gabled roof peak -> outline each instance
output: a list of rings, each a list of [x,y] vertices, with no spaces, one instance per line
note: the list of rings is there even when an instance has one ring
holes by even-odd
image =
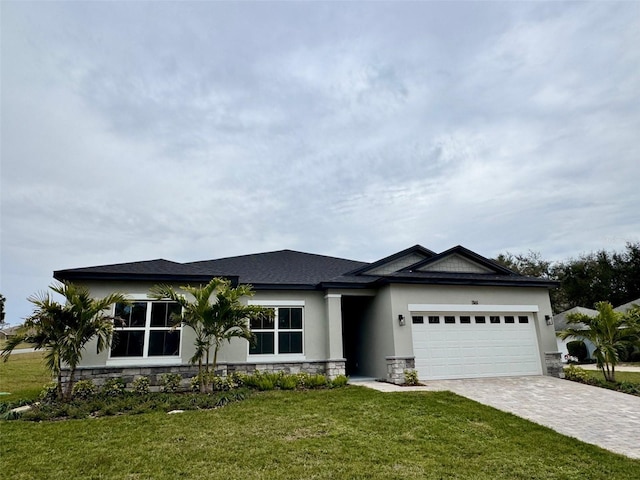
[[[474,265],[478,267],[478,274],[482,269],[487,273],[507,275],[520,275],[503,266],[464,247],[460,244],[445,251],[416,263],[407,267],[402,270],[404,272],[410,272],[422,270],[427,270],[429,266],[434,266],[441,263],[446,259],[451,257],[458,256],[462,257],[470,261],[470,265]]]
[[[347,273],[349,275],[356,275],[375,274],[380,271],[385,269],[386,266],[388,270],[398,271],[407,266],[415,263],[426,258],[432,258],[436,253],[418,244],[413,246],[383,258],[377,261]]]

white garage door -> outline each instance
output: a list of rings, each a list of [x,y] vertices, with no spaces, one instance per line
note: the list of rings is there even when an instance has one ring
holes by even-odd
[[[420,379],[447,379],[500,376],[535,375],[541,374],[542,370],[533,317],[531,313],[479,312],[413,312],[411,325],[416,368]]]

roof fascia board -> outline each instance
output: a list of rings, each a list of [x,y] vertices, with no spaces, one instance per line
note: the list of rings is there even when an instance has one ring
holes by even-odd
[[[387,284],[423,284],[446,285],[486,286],[530,287],[555,288],[559,287],[559,282],[555,281],[534,279],[529,280],[509,281],[506,277],[504,280],[488,279],[440,278],[421,279],[404,277],[400,278],[393,278],[385,277],[380,279],[375,283],[380,285]]]
[[[53,273],[54,279],[61,281],[90,280],[129,281],[145,281],[168,282],[178,281],[185,282],[209,282],[212,278],[217,277],[224,278],[231,281],[232,285],[238,285],[239,277],[230,275],[216,275],[162,274],[155,274],[143,273],[139,274],[131,273],[94,273],[57,271]]]

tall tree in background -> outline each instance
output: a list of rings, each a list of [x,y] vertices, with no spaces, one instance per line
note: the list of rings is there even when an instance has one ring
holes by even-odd
[[[609,252],[603,249],[563,261],[553,262],[544,260],[539,252],[530,251],[525,254],[513,254],[509,252],[499,255],[495,260],[510,269],[524,275],[552,279],[560,282],[559,288],[549,291],[554,312],[561,312],[577,306],[592,308],[597,302],[605,300],[616,306],[640,298],[640,242],[627,242],[624,252]]]

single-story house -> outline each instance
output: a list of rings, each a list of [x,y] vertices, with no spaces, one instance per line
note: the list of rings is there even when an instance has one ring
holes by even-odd
[[[571,325],[567,323],[567,316],[570,314],[584,314],[590,316],[595,316],[599,313],[596,310],[578,306],[557,314],[553,317],[556,333],[570,328],[586,329],[587,327],[581,323]],[[594,345],[590,340],[581,338],[579,339],[571,337],[564,339],[557,337],[557,348],[561,355],[563,363],[567,363],[569,360],[569,353],[567,345],[570,342],[578,340],[582,340],[585,344],[588,354],[587,358],[591,358],[595,349]]]
[[[7,340],[16,335],[18,330],[21,326],[22,325],[14,326],[11,327],[7,324],[2,324],[0,327],[0,340]]]
[[[288,250],[277,251],[186,263],[155,260],[54,271],[55,279],[85,284],[97,298],[112,292],[124,292],[134,301],[131,308],[114,305],[114,313],[126,316],[127,325],[116,329],[117,340],[109,351],[97,353],[95,345],[89,345],[83,357],[79,377],[102,378],[119,374],[123,376],[152,375],[169,370],[191,377],[195,371],[189,360],[193,353],[193,333],[187,326],[171,331],[167,320],[174,306],[168,303],[149,299],[147,293],[152,285],[162,283],[175,286],[205,284],[214,276],[226,278],[237,284],[251,284],[256,295],[245,301],[274,309],[275,321],[251,325],[259,340],[253,347],[246,340],[234,339],[220,351],[219,368],[221,375],[237,371],[272,370],[320,372],[332,377],[343,374],[384,379],[396,383],[403,383],[405,369],[416,369],[421,380],[544,374],[560,375],[561,370],[548,291],[557,286],[557,282],[520,275],[461,246],[438,253],[417,245],[371,263]]]
[[[619,306],[614,308],[614,311],[618,312],[625,313],[630,310],[633,306],[638,305],[640,305],[640,298],[636,299]]]
[[[598,311],[593,309],[577,306],[555,315],[553,319],[556,332],[563,331],[570,327],[573,328],[584,329],[588,328],[584,324],[580,323],[568,325],[567,320],[567,315],[574,313],[584,314],[590,316],[594,316],[598,315]],[[577,338],[569,337],[563,340],[557,337],[557,348],[561,355],[562,360],[565,364],[569,359],[569,353],[567,347],[567,343],[578,340],[582,340],[587,348],[588,354],[588,358],[593,358],[593,353],[595,349],[595,345],[590,340],[583,338]],[[640,298],[634,300],[614,308],[614,312],[625,313],[635,305],[640,305]]]

